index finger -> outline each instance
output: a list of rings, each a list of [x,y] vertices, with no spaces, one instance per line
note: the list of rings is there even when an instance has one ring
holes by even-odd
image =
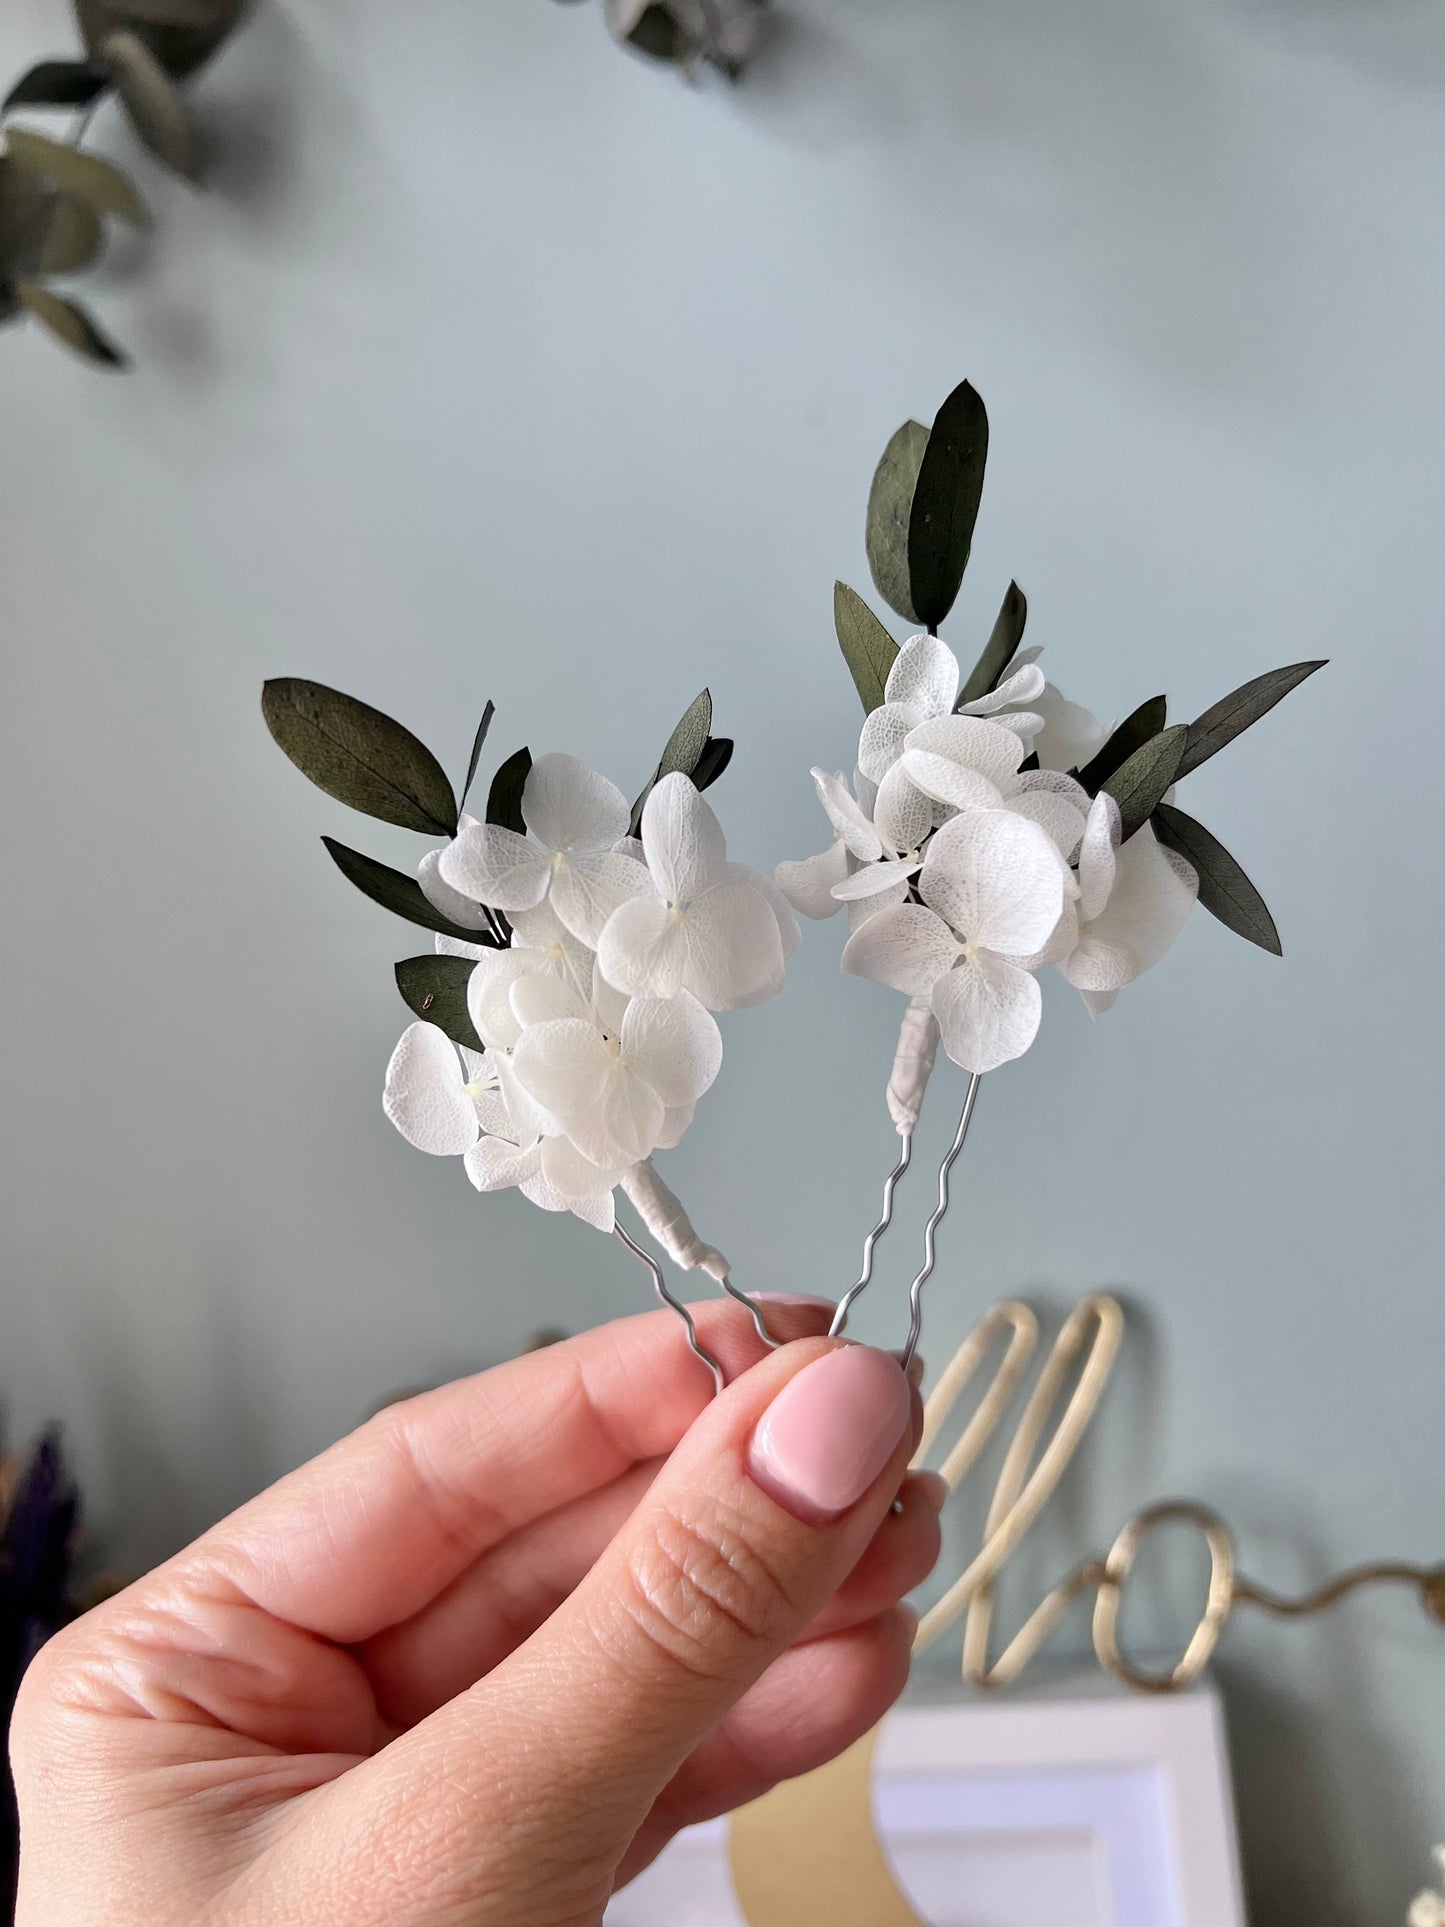
[[[636,1464],[668,1455],[712,1396],[708,1374],[687,1347],[681,1323],[672,1312],[660,1311],[621,1320],[387,1408],[346,1438],[229,1516],[162,1569],[170,1580],[224,1588],[273,1616],[333,1642],[354,1644],[420,1611],[478,1557],[523,1525],[609,1483]],[[745,1312],[730,1299],[692,1306],[702,1343],[719,1357],[731,1378],[758,1362],[765,1352]],[[824,1332],[833,1308],[825,1300],[771,1300],[769,1325],[784,1338]]]

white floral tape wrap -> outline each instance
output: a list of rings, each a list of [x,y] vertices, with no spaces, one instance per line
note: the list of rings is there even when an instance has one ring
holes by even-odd
[[[886,1094],[889,1111],[900,1135],[908,1135],[916,1128],[929,1080],[933,1072],[939,1039],[938,1023],[926,1001],[914,997],[905,1011]]]
[[[729,1275],[730,1267],[724,1255],[698,1237],[681,1202],[660,1177],[649,1161],[642,1161],[623,1174],[620,1184],[650,1233],[679,1267],[689,1270],[700,1269],[720,1283]]]

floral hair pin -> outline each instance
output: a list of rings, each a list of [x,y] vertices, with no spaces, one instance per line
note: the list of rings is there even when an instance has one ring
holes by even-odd
[[[618,1239],[647,1267],[658,1295],[683,1319],[691,1346],[722,1385],[721,1367],[701,1345],[686,1307],[669,1291],[658,1263],[616,1219],[614,1197],[620,1188],[661,1250],[681,1268],[703,1270],[748,1307],[761,1337],[773,1343],[760,1308],[731,1281],[727,1259],[697,1236],[682,1205],[655,1170],[653,1156],[678,1144],[720,1068],[723,1042],[713,1013],[758,1003],[777,993],[799,933],[792,912],[770,879],[729,858],[722,827],[702,793],[727,769],[733,742],[711,735],[712,700],[705,690],[682,717],[636,802],[570,754],[515,752],[496,769],[482,818],[465,814],[494,712],[486,705],[459,798],[437,759],[409,730],[370,707],[323,685],[287,678],[265,684],[262,713],[281,749],[319,788],[362,813],[424,834],[432,842],[411,877],[326,837],[322,840],[340,870],[371,900],[433,933],[434,950],[396,965],[397,987],[415,1015],[393,1051],[384,1080],[384,1112],[409,1143],[430,1154],[458,1157],[479,1192],[515,1187],[545,1211],[566,1211]]]
[[[1054,965],[1096,1017],[1169,950],[1197,901],[1239,935],[1278,956],[1279,936],[1263,900],[1233,856],[1174,800],[1176,786],[1323,664],[1303,661],[1254,678],[1188,723],[1169,724],[1164,695],[1146,701],[1112,729],[1063,697],[1039,667],[1040,648],[1023,648],[1026,598],[1011,582],[985,648],[968,676],[937,632],[953,607],[969,559],[987,460],[988,420],[982,399],[966,381],[945,400],[931,430],[910,420],[892,437],[875,473],[867,513],[867,553],[874,584],[891,609],[921,630],[900,645],[856,593],[835,585],[836,635],[866,711],[851,785],[842,772],[811,771],[833,838],[818,856],[778,865],[775,882],[795,909],[813,919],[848,912],[842,968],[908,997],[887,1095],[902,1151],[884,1186],[882,1215],[865,1242],[859,1279],[837,1305],[835,1333],[871,1279],[875,1244],[887,1229],[938,1046],[969,1074],[956,1131],[938,1172],[938,1202],[925,1228],[924,1261],[910,1288],[909,1358],[919,1340],[922,1290],[934,1266],[935,1236],[948,1205],[949,1175],[968,1132],[982,1076],[1028,1051],[1041,1025],[1040,969]]]

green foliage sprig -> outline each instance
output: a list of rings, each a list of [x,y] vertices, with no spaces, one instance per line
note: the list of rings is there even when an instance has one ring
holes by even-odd
[[[39,62],[19,78],[0,105],[0,117],[22,110],[60,110],[81,115],[72,140],[59,142],[26,128],[7,125],[0,161],[0,323],[30,316],[92,365],[114,369],[126,366],[126,358],[80,302],[49,287],[50,278],[90,269],[103,253],[108,218],[143,228],[148,220],[139,196],[121,171],[80,147],[93,115],[107,97],[115,96],[143,144],[168,168],[193,182],[200,178],[202,153],[179,86],[215,53],[240,20],[246,0],[74,0],[83,53]]]
[[[692,77],[709,64],[731,79],[738,78],[755,53],[762,33],[767,0],[603,0],[603,15],[609,31],[618,42],[647,57],[676,66]]]
[[[1160,841],[1183,856],[1199,874],[1199,902],[1232,931],[1277,956],[1282,950],[1273,917],[1241,866],[1207,829],[1165,799],[1176,784],[1251,726],[1325,662],[1313,659],[1273,670],[1246,682],[1187,724],[1168,724],[1166,697],[1151,697],[1125,718],[1086,764],[1069,772],[1092,797],[1106,790],[1119,805],[1123,841],[1149,822]],[[952,610],[970,558],[987,460],[988,422],[983,400],[966,381],[947,397],[931,429],[910,419],[892,435],[876,467],[868,502],[864,544],[874,585],[887,606],[906,621],[935,633]],[[841,582],[834,587],[836,637],[866,712],[879,708],[898,646],[889,631],[856,592]],[[1021,646],[1027,615],[1027,601],[1016,583],[1010,584],[988,642],[962,686],[958,708],[996,690]]]

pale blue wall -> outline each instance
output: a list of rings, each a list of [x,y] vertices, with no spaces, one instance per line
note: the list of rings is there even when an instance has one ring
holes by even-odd
[[[260,679],[288,671],[338,683],[403,716],[457,765],[484,697],[498,703],[497,740],[577,750],[632,784],[704,679],[740,751],[718,799],[738,854],[763,864],[819,845],[807,764],[844,762],[858,716],[830,635],[833,576],[864,584],[860,509],[884,437],[968,373],[989,401],[995,451],[973,565],[952,633],[966,649],[1016,573],[1056,676],[1107,714],[1167,687],[1184,716],[1262,667],[1319,654],[1334,664],[1189,790],[1268,895],[1287,941],[1278,964],[1198,917],[1171,960],[1096,1027],[1056,984],[1036,1051],[987,1086],[929,1310],[936,1359],[989,1297],[1020,1290],[1049,1306],[1113,1285],[1137,1308],[1131,1351],[1091,1458],[1025,1564],[1040,1589],[1144,1499],[1181,1490],[1220,1505],[1261,1578],[1302,1585],[1355,1557],[1442,1554],[1441,1068],[1441,38],[1432,8],[1249,0],[964,6],[932,0],[794,0],[777,57],[738,91],[688,88],[613,49],[593,8],[296,0],[267,8],[199,90],[224,157],[204,200],[144,173],[161,220],[142,272],[119,269],[99,304],[139,363],[128,380],[99,379],[28,336],[0,341],[4,980],[4,1390],[22,1427],[58,1412],[72,1425],[105,1548],[123,1562],[153,1559],[401,1385],[500,1355],[539,1321],[590,1322],[639,1304],[638,1278],[597,1235],[470,1192],[457,1169],[408,1153],[378,1112],[380,1072],[403,1017],[389,971],[411,940],[329,871],[321,830],[403,854],[403,834],[362,829],[286,769],[258,722]],[[1402,1600],[1372,1599],[1303,1629],[1240,1623],[1226,1660],[1258,1924],[1396,1922],[1445,1826],[1445,1637]],[[782,1001],[728,1023],[724,1078],[670,1172],[749,1283],[837,1288],[849,1280],[891,1141],[880,1103],[896,1004],[836,974],[837,926],[812,929]],[[9,0],[0,68],[64,44],[59,0]],[[946,1137],[956,1079],[938,1088],[923,1154]]]

